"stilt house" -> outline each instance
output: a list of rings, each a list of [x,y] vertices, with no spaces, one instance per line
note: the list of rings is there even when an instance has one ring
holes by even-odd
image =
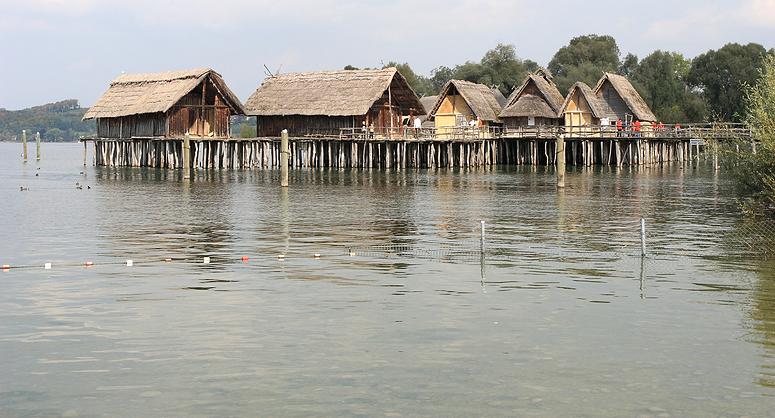
[[[608,119],[609,124],[615,124],[618,118],[625,122],[632,122],[636,120],[643,122],[656,122],[657,118],[639,94],[626,77],[611,73],[605,73],[599,81],[593,91],[598,98],[603,107],[603,111]]]
[[[502,108],[502,93],[500,102],[492,89],[484,85],[462,80],[449,80],[442,89],[433,108],[430,113],[430,119],[434,120],[438,136],[451,132],[456,128],[468,127],[471,120],[478,120],[480,125],[484,127],[491,126],[500,126],[501,122],[498,116]]]
[[[562,116],[560,112],[564,99],[551,77],[544,69],[530,74],[519,88],[514,91],[505,107],[499,116],[506,128],[518,129],[522,127],[547,126],[556,126],[562,124]]]
[[[228,138],[230,134],[230,115],[244,115],[244,110],[238,98],[226,85],[220,74],[211,69],[201,68],[192,70],[168,72],[121,75],[111,83],[109,88],[85,114],[83,120],[96,119],[97,137],[104,138],[181,138],[186,134],[196,137],[209,138]]]
[[[559,114],[563,117],[566,130],[571,133],[575,130],[577,133],[585,130],[581,128],[600,125],[601,119],[606,118],[605,107],[588,85],[582,82],[577,82],[571,88],[560,110]]]
[[[248,115],[256,116],[258,137],[278,137],[283,129],[288,129],[290,136],[325,135],[339,135],[342,129],[358,133],[364,124],[377,136],[401,135],[403,118],[410,115],[422,116],[425,112],[418,96],[395,67],[378,70],[347,70],[328,72],[288,73],[267,78],[248,100],[245,106]]]

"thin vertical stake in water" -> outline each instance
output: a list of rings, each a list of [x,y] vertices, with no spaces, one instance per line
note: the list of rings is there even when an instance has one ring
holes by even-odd
[[[641,227],[641,256],[644,257],[646,256],[646,234],[645,219],[641,217],[641,223],[640,221]]]

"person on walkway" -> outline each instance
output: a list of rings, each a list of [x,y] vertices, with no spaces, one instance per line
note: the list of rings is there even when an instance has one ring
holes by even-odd
[[[363,139],[368,139],[366,122],[365,119],[362,123],[361,133]]]
[[[422,126],[422,121],[419,116],[415,117],[413,122],[415,133],[415,138],[418,138],[420,134]]]
[[[619,118],[616,123],[617,137],[622,137],[623,135],[623,121]]]
[[[641,122],[640,120],[636,120],[633,124],[634,129],[633,129],[635,133],[635,137],[641,137]]]

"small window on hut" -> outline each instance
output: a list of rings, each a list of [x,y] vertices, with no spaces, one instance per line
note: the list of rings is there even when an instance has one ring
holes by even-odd
[[[534,116],[528,116],[527,121],[528,126],[535,126],[536,123],[535,118]]]

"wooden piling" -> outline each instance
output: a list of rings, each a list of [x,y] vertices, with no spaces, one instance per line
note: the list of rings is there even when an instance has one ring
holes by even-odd
[[[557,165],[556,163],[557,177],[557,188],[565,188],[565,134],[561,134],[557,136],[556,143],[556,157]]]
[[[23,130],[22,138],[23,150],[23,161],[27,163],[28,158],[27,147],[27,137],[26,130]]]
[[[40,133],[38,132],[36,132],[36,160],[39,161],[41,160],[41,140]]]
[[[288,133],[287,129],[284,129],[281,134],[280,160],[281,176],[281,187],[289,187],[289,158],[290,154],[289,145],[289,140]]]
[[[190,179],[191,166],[190,157],[190,136],[187,132],[184,137],[183,144],[183,150],[182,148],[183,156],[183,179]]]
[[[87,143],[86,141],[83,141],[84,150],[83,151],[83,166],[85,167],[87,164],[87,158],[88,154]],[[95,150],[96,148],[96,142],[95,144]]]

